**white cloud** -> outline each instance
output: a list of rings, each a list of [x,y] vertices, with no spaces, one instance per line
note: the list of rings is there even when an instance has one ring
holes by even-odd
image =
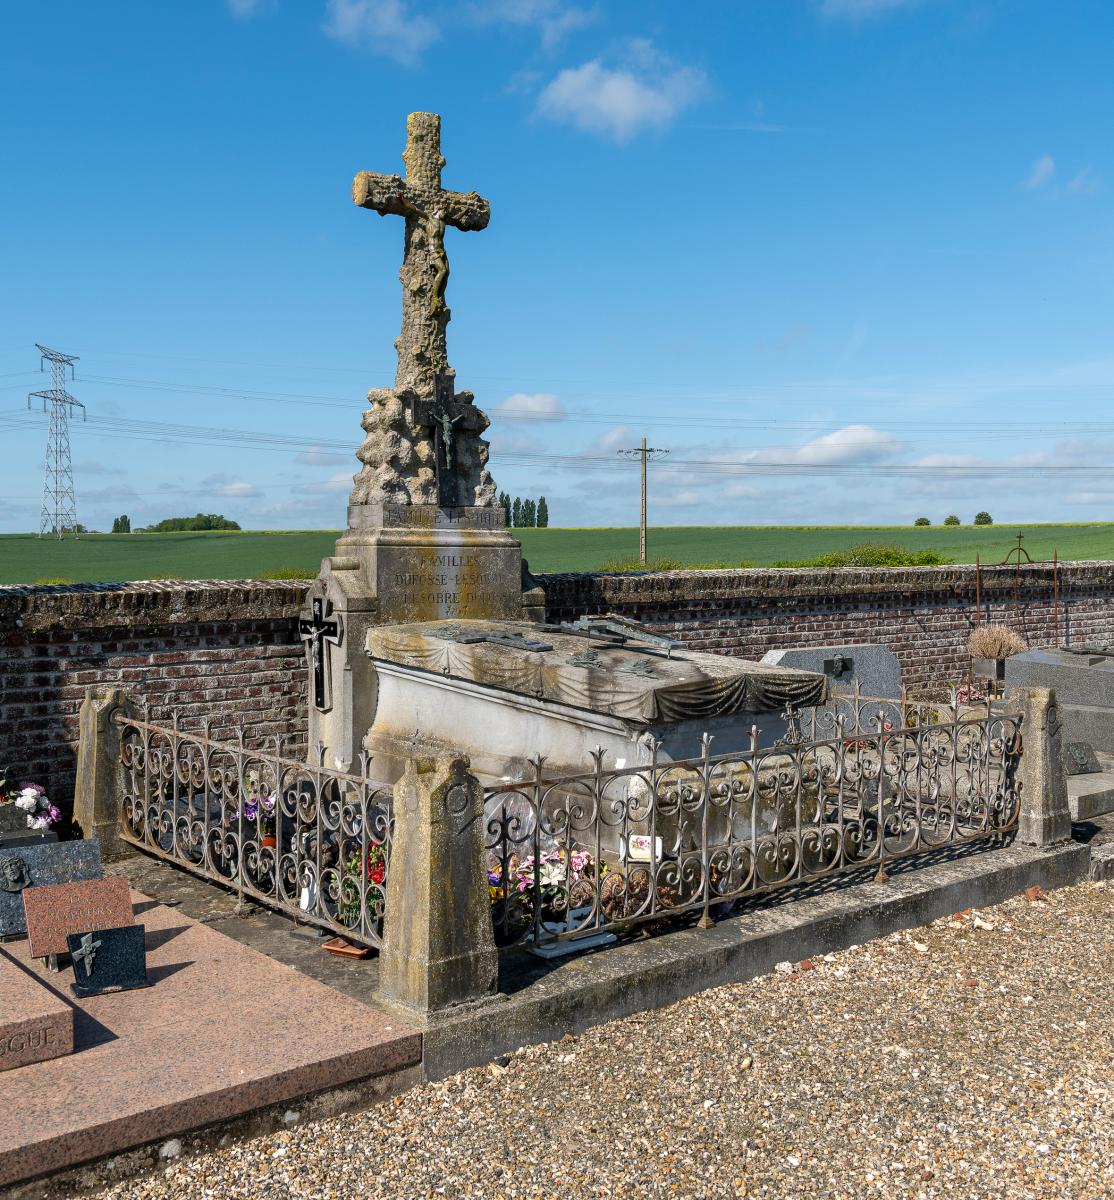
[[[796,451],[797,462],[816,464],[833,464],[876,461],[892,457],[900,445],[893,435],[866,425],[859,424],[848,426],[810,441]]]
[[[613,427],[596,438],[588,448],[587,453],[604,453],[616,451],[621,448],[633,447],[639,444],[639,435],[625,425],[619,425]]]
[[[692,489],[688,489],[676,492],[661,489],[654,494],[654,507],[679,508],[692,508],[707,503],[707,497]]]
[[[919,4],[922,0],[821,0],[820,11],[823,16],[831,18],[841,18],[855,20],[877,16],[889,12],[905,8],[911,8]]]
[[[441,36],[438,25],[427,17],[411,13],[405,0],[328,0],[327,15],[324,31],[328,36],[350,46],[386,55],[401,63],[409,65],[417,61],[423,51]]]
[[[348,491],[352,487],[354,473],[350,470],[333,473],[328,479],[310,482],[305,485],[306,489],[312,491],[330,493]]]
[[[115,475],[126,474],[126,468],[122,466],[106,464],[95,461],[77,461],[73,465],[75,473],[79,475],[111,474]]]
[[[594,59],[579,67],[562,70],[540,93],[536,110],[538,115],[622,142],[645,130],[665,128],[682,112],[697,103],[707,91],[706,75],[699,69],[678,65],[659,52],[647,41],[639,39],[629,42],[625,61],[617,67],[605,66],[601,59]]]
[[[1089,165],[1076,174],[1067,185],[1068,191],[1073,193],[1088,194],[1098,190],[1098,184],[1093,176],[1092,169]]]
[[[494,416],[505,418],[529,420],[561,420],[566,415],[558,396],[548,393],[538,393],[532,394],[516,393],[509,396],[492,411]]]
[[[935,453],[922,456],[914,461],[913,465],[926,468],[945,467],[949,468],[978,467],[985,462],[977,456],[945,453]]]
[[[226,484],[220,485],[214,489],[211,494],[223,497],[234,498],[255,497],[260,495],[260,490],[254,485],[246,481],[238,480]]]
[[[227,0],[227,6],[234,17],[241,20],[249,20],[259,12],[261,5],[261,0]]]
[[[1051,155],[1045,154],[1035,161],[1028,176],[1023,185],[1028,190],[1034,190],[1049,184],[1055,175],[1055,161]]]
[[[583,8],[564,4],[559,0],[484,0],[472,6],[471,16],[479,24],[501,23],[525,27],[536,27],[541,31],[543,48],[553,50],[568,34],[596,23],[601,17],[596,8]]]

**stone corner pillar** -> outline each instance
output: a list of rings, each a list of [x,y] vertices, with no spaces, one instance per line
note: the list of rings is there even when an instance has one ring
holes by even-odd
[[[136,707],[125,691],[114,687],[89,688],[79,710],[79,739],[74,800],[74,818],[84,838],[97,838],[100,842],[102,858],[106,860],[123,857],[129,852],[119,836],[120,807],[124,791],[123,768],[120,761],[120,730],[114,718],[121,711],[134,716]]]
[[[384,920],[384,944],[379,957],[379,995],[385,1000],[421,1014],[486,999],[497,991],[498,959],[490,910],[484,848],[483,788],[470,769],[470,759],[462,754],[440,751],[412,757],[394,790],[394,821]]]
[[[1020,805],[1018,840],[1022,844],[1045,847],[1069,841],[1071,834],[1071,821],[1067,795],[1066,775],[1062,755],[1062,718],[1054,690],[1034,687],[1016,687],[1009,692],[1006,700],[1022,713],[1021,736],[1021,756],[1018,774],[1020,786]]]

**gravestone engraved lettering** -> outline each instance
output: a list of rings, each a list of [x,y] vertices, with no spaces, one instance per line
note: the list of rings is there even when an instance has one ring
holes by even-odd
[[[21,845],[17,850],[0,846],[0,881],[7,880],[7,886],[0,886],[0,939],[21,935],[27,931],[24,898],[41,887],[83,880],[99,879],[104,876],[99,843],[95,838],[77,841]],[[24,871],[30,877],[20,885]],[[22,867],[12,860],[22,861]]]

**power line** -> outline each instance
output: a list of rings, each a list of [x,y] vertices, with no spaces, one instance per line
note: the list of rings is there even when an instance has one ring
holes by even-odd
[[[50,422],[44,468],[44,482],[39,537],[51,530],[61,540],[68,528],[77,538],[77,519],[69,436],[69,418],[72,408],[80,408],[84,414],[84,406],[65,390],[66,367],[73,378],[75,357],[35,344],[41,355],[40,370],[45,370],[45,363],[49,362],[52,378],[51,388],[28,394],[28,409],[33,398],[42,398],[44,411],[49,407]]]

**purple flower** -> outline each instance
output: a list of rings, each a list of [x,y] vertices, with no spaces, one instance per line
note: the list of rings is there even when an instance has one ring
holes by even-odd
[[[245,820],[251,821],[255,821],[259,808],[258,803],[250,801],[245,801],[242,808],[243,815]]]
[[[60,810],[55,805],[48,805],[47,813],[50,823],[53,824],[59,821],[61,816]]]

